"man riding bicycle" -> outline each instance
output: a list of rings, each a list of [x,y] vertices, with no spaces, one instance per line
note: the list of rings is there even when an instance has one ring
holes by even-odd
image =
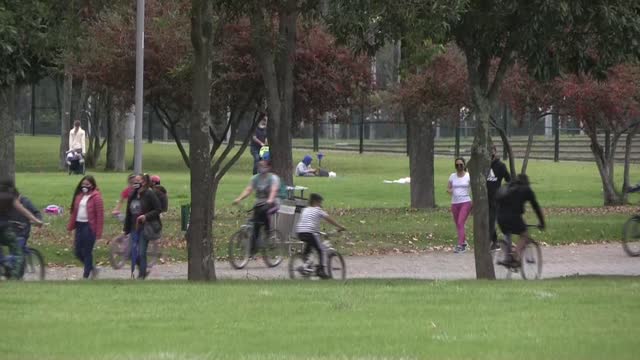
[[[530,202],[539,220],[539,227],[542,231],[545,227],[545,223],[542,211],[530,186],[528,177],[524,174],[519,174],[514,181],[500,188],[496,196],[498,208],[497,216],[498,224],[505,237],[507,248],[505,251],[505,257],[498,264],[506,266],[510,266],[515,260],[511,251],[512,246],[511,235],[514,234],[519,235],[519,240],[516,246],[516,255],[518,260],[524,247],[529,240],[527,228],[522,216],[525,211],[525,206],[526,202]]]
[[[258,235],[263,224],[268,235],[271,231],[270,216],[278,210],[278,200],[277,196],[280,188],[280,180],[278,176],[271,172],[271,166],[269,161],[260,160],[257,167],[258,174],[254,175],[248,185],[233,203],[235,205],[239,204],[242,200],[250,196],[253,191],[256,195],[256,200],[253,215],[254,230],[252,235],[250,248],[250,257],[253,257],[259,248],[258,243]]]

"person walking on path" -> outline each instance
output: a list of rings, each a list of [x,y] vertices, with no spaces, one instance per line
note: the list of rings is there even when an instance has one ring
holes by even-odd
[[[496,222],[497,205],[496,200],[496,195],[499,188],[501,187],[503,179],[508,183],[511,181],[511,177],[505,165],[497,155],[497,150],[495,145],[493,145],[491,151],[491,159],[492,159],[490,171],[488,175],[486,183],[487,187],[489,206],[489,222],[491,245],[491,250],[495,250],[499,248],[497,241]]]
[[[470,176],[466,170],[466,163],[464,158],[457,158],[455,161],[456,172],[452,173],[449,178],[447,191],[451,196],[451,209],[458,236],[458,243],[454,251],[458,254],[466,251],[467,246],[465,230],[465,224],[472,208],[470,180]]]
[[[149,241],[154,241],[160,238],[162,227],[160,216],[162,210],[160,201],[151,187],[151,181],[148,175],[136,175],[132,184],[133,191],[128,200],[126,216],[123,229],[124,233],[129,235],[131,239],[131,276],[134,277],[136,264],[138,264],[138,279],[144,279],[148,276],[147,265],[147,250]]]
[[[75,235],[74,250],[76,258],[82,262],[84,266],[83,278],[87,280],[90,276],[95,279],[98,274],[98,270],[93,263],[93,250],[97,239],[102,238],[104,223],[104,207],[103,200],[93,176],[87,175],[79,182],[73,195],[69,221],[66,229],[70,232],[75,230]]]
[[[262,147],[268,145],[267,134],[267,120],[266,115],[263,114],[261,119],[256,129],[254,134],[251,139],[251,144],[250,151],[253,157],[254,164],[253,165],[253,175],[256,175],[258,170],[258,162],[261,160],[260,151]]]

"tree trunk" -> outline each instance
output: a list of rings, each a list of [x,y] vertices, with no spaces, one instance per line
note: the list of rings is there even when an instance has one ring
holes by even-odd
[[[612,176],[612,172],[609,167],[614,165],[607,156],[605,158],[605,152],[598,142],[596,133],[592,131],[587,131],[591,141],[590,147],[595,159],[596,164],[601,178],[603,189],[604,206],[615,206],[623,204],[623,197],[615,191],[614,180]]]
[[[313,122],[313,151],[318,153],[319,149],[319,123],[318,119],[314,119]]]
[[[210,124],[210,87],[212,76],[212,52],[214,31],[213,24],[214,18],[212,2],[205,0],[192,0],[191,29],[191,37],[194,58],[192,94],[192,107],[190,123],[190,136],[189,159],[191,164],[190,171],[191,199],[191,217],[188,231],[186,235],[188,248],[188,280],[207,281],[216,280],[212,234],[215,196],[218,184],[214,181],[211,169],[210,140],[209,128]]]
[[[511,173],[513,177],[517,174],[515,164],[515,160],[512,148],[506,132],[503,128],[499,127],[494,121],[493,126],[498,132],[500,137],[503,145],[503,153],[506,153],[508,158],[510,175]]]
[[[421,209],[435,208],[434,163],[434,127],[431,120],[427,117],[423,115],[414,113],[410,110],[405,110],[404,112],[409,134],[409,149],[410,185],[411,207]]]
[[[15,96],[15,85],[10,85],[0,89],[0,175],[15,179],[15,106],[16,99]]]
[[[108,125],[107,150],[105,170],[118,171],[125,171],[126,169],[125,155],[126,143],[126,126],[127,116],[125,111],[115,109],[111,109],[109,112],[111,117]]]
[[[623,203],[626,204],[628,203],[628,190],[631,186],[630,177],[629,172],[630,174],[631,149],[633,143],[633,139],[637,133],[640,128],[640,124],[639,124],[630,129],[626,137],[625,144],[624,171],[622,191],[623,195]]]
[[[69,133],[71,126],[71,117],[72,95],[73,87],[72,85],[73,79],[70,65],[66,64],[64,66],[64,77],[62,97],[62,115],[60,119],[61,133],[59,153],[60,159],[59,167],[61,170],[66,168],[66,161],[65,154],[68,149],[69,151]]]
[[[260,69],[265,87],[269,118],[268,127],[270,151],[273,163],[273,171],[281,177],[282,181],[289,185],[293,185],[293,170],[291,128],[293,113],[293,104],[294,78],[293,71],[295,58],[296,38],[296,21],[298,16],[297,1],[293,0],[287,0],[279,10],[279,41],[276,46],[272,46],[271,32],[265,20],[265,16],[270,17],[262,6],[256,6],[251,15],[252,39],[256,54],[256,59]]]
[[[529,159],[532,147],[536,121],[530,118],[530,120],[528,132],[528,137],[527,144],[523,160],[521,171],[522,174],[526,174]]]

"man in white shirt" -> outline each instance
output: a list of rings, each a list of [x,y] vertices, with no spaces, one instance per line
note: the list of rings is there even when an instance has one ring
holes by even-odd
[[[72,150],[81,151],[82,155],[86,154],[85,141],[85,136],[86,138],[85,132],[81,127],[81,123],[78,119],[74,123],[74,128],[70,130],[69,137],[69,151],[74,151]]]

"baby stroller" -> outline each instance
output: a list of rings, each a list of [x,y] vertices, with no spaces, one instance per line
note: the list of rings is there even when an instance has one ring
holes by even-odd
[[[66,152],[66,162],[68,167],[69,175],[74,174],[85,174],[85,162],[81,150],[77,149],[73,149]]]

